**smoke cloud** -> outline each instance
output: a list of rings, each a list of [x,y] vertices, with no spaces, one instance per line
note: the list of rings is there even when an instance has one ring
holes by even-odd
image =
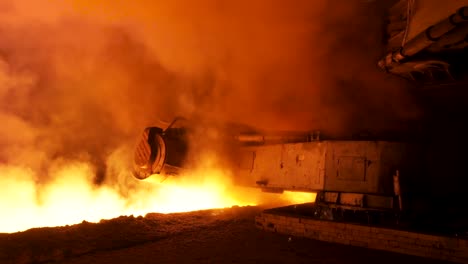
[[[0,7],[0,163],[25,166],[39,173],[38,182],[48,182],[50,164],[58,160],[81,160],[96,164],[96,183],[103,183],[107,160],[115,151],[132,146],[142,129],[160,120],[168,121],[177,116],[243,123],[265,129],[297,130],[320,129],[339,135],[362,129],[385,129],[418,117],[419,111],[407,91],[406,84],[378,71],[375,64],[382,51],[383,1],[360,1],[356,0],[320,1],[299,0],[294,2],[265,0],[253,1],[218,1],[212,0],[190,1],[118,1],[114,0],[86,1],[82,0],[66,1],[2,0]]]

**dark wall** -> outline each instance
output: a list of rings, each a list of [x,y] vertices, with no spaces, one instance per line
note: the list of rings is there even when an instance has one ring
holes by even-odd
[[[426,164],[425,173],[432,189],[433,189],[434,197],[433,206],[440,206],[445,208],[457,205],[457,206],[466,207],[467,197],[466,193],[468,185],[468,83],[464,84],[460,83],[456,85],[444,85],[429,87],[425,88],[430,90],[424,91],[423,98],[426,110],[423,126],[423,137],[425,148],[425,152]]]

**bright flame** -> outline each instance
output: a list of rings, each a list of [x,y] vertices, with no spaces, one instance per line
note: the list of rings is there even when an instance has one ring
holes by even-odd
[[[236,197],[229,192],[225,183],[215,180],[211,182],[205,182],[198,185],[193,185],[177,184],[177,182],[170,182],[161,184],[158,192],[148,201],[152,204],[159,205],[155,210],[162,213],[181,212],[198,210],[202,209],[219,208],[227,207],[237,205],[254,205],[254,203],[240,201],[238,197]]]
[[[143,181],[134,179],[122,163],[122,158],[117,151],[108,161],[123,179],[117,180],[118,186],[107,184],[97,186],[93,183],[94,171],[92,166],[87,162],[67,161],[53,162],[49,168],[49,175],[52,181],[45,184],[37,183],[38,176],[35,171],[23,167],[0,165],[0,186],[2,186],[2,195],[0,195],[0,232],[16,232],[35,227],[60,226],[80,223],[81,221],[95,222],[124,215],[131,215],[138,216],[153,212],[164,213],[182,212],[236,206],[256,205],[260,203],[275,203],[279,205],[314,202],[316,193],[287,192],[273,196],[263,193],[259,189],[238,187],[230,181],[229,172],[217,167],[214,162],[207,159],[204,166],[177,177],[169,177],[161,183],[161,178],[155,175]],[[119,190],[125,189],[125,198]]]
[[[55,169],[52,176],[54,181],[42,187],[35,183],[35,175],[33,171],[18,167],[0,167],[0,182],[3,190],[0,199],[0,210],[2,214],[0,221],[0,232],[13,232],[25,230],[33,227],[56,226],[79,223],[85,220],[91,222],[117,217],[123,215],[144,215],[150,212],[166,213],[191,211],[214,208],[223,208],[237,205],[242,206],[255,204],[254,200],[242,199],[237,196],[234,189],[226,179],[221,169],[204,169],[202,176],[199,172],[177,178],[169,179],[162,183],[151,179],[138,182],[138,188],[131,193],[129,197],[124,198],[115,190],[106,186],[96,186],[92,184],[92,169],[87,163],[74,162]]]

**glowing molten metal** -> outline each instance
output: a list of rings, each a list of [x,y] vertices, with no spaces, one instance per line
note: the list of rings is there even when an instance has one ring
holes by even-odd
[[[2,214],[0,221],[0,232],[13,232],[25,230],[33,227],[56,226],[79,223],[83,221],[97,222],[101,219],[107,219],[125,215],[143,215],[150,212],[157,212],[164,213],[189,211],[212,208],[221,208],[236,205],[254,205],[253,201],[243,200],[235,195],[235,190],[231,187],[227,190],[228,184],[224,179],[221,171],[215,169],[205,170],[203,177],[197,177],[197,182],[182,181],[175,179],[170,179],[163,183],[148,180],[139,182],[138,187],[130,192],[129,196],[124,198],[113,188],[106,186],[95,186],[92,182],[93,171],[87,163],[73,163],[57,168],[52,176],[56,180],[44,186],[35,184],[35,173],[27,169],[18,167],[0,167],[1,177],[0,182],[3,187],[3,193],[0,197],[0,210]],[[202,179],[210,179],[206,181]]]

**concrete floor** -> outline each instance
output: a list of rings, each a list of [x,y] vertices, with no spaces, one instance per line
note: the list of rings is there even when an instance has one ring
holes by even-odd
[[[96,224],[85,223],[78,225],[67,227],[29,230],[25,232],[0,236],[0,263],[35,263],[45,262],[72,263],[236,263],[379,263],[445,263],[440,261],[355,247],[341,245],[265,232],[255,228],[254,216],[262,210],[257,207],[245,207],[220,210],[212,210],[179,214],[163,215],[159,214],[149,215],[144,218],[129,218],[125,217]]]

